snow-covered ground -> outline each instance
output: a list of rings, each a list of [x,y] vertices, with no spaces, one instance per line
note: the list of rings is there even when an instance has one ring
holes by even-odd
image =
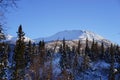
[[[97,61],[93,61],[95,62],[90,61],[89,64],[89,68],[87,70],[79,72],[78,74],[74,74],[74,80],[108,80],[109,71],[110,67],[110,63],[108,63],[103,60],[99,60]],[[59,57],[61,57],[60,53],[55,53],[53,54],[52,63],[52,68],[53,72],[52,70],[54,78],[53,80],[58,80],[56,79],[61,73],[61,68],[59,63],[61,58]],[[26,80],[32,79],[31,80],[33,79],[35,74],[34,74],[35,72],[31,70],[28,69],[28,72],[26,69],[26,73],[25,77],[26,75]],[[78,63],[79,64],[81,64],[83,60],[83,56],[80,56],[79,54]],[[117,63],[115,63],[114,67],[115,65],[115,71],[117,71],[117,69],[120,65]],[[7,72],[7,77],[10,78],[11,76],[9,69]],[[9,66],[10,66],[12,61],[10,60],[12,59],[10,55],[9,60],[9,64],[10,62]],[[46,65],[50,63],[50,61],[49,61],[45,63],[47,64]],[[70,69],[67,70],[70,71]],[[12,53],[11,55],[13,55]]]
[[[66,43],[69,47],[69,44],[73,46],[78,44],[78,40],[83,40],[85,43],[85,41],[87,37],[89,41],[92,41],[94,38],[94,40],[99,42],[103,42],[107,44],[111,44],[112,43],[108,40],[102,37],[101,36],[90,31],[75,30],[71,30],[69,31],[65,31],[59,32],[52,36],[45,38],[43,38],[35,39],[36,44],[38,41],[39,43],[39,41],[44,39],[45,41],[49,41],[47,45],[49,45],[46,47],[54,48],[56,42],[54,42],[52,41],[58,40],[63,40],[64,37],[66,41],[67,39],[68,41],[67,40]],[[75,80],[108,80],[108,79],[110,64],[106,62],[103,60],[97,60],[99,61],[90,62],[89,64],[89,68],[87,70],[79,72],[78,74],[74,74],[74,76]],[[52,65],[53,71],[52,70],[55,79],[53,80],[57,80],[56,77],[58,77],[61,73],[61,68],[59,63],[61,58],[61,55],[58,53],[54,53],[52,61]],[[9,42],[13,44],[16,42],[17,38],[18,37],[14,37],[10,35],[7,35],[7,36],[5,41]],[[9,60],[8,58],[9,62],[9,66],[11,66],[12,62],[12,58],[13,52],[12,53],[13,49],[10,53]],[[83,56],[79,56],[79,57],[78,61],[80,65],[81,64],[83,60]],[[28,74],[34,74],[34,72],[27,70],[29,71],[26,71],[27,74],[25,75],[31,77],[32,80],[32,77]],[[28,42],[30,39],[33,43],[35,41],[27,37],[25,37],[25,42]],[[115,70],[117,73],[117,69],[120,65],[117,63],[115,63]],[[10,77],[10,72],[9,69],[7,72],[7,76]],[[63,44],[61,43],[63,42],[59,41],[56,43]],[[46,61],[46,65],[51,62],[48,61],[47,63]],[[68,69],[68,71],[72,71],[73,70]],[[56,48],[59,49],[58,45]]]
[[[75,76],[75,80],[108,80],[109,70],[110,66],[111,65],[103,60],[99,60],[99,61],[90,62],[90,67],[85,71],[79,73]],[[61,72],[60,66],[59,63],[60,59],[60,55],[58,53],[54,55],[53,61],[52,66],[53,64],[53,72],[54,76],[58,76]],[[117,63],[115,63],[116,68],[120,65]],[[79,63],[81,64],[82,59],[79,59]],[[56,80],[55,78],[54,80]]]

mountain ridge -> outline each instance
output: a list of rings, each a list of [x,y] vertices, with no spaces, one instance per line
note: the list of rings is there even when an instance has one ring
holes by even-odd
[[[31,39],[31,38],[25,36],[25,42],[28,42],[30,40],[33,42],[37,43],[41,40],[44,40],[46,42],[50,42],[58,40],[63,40],[64,37],[66,39],[64,40],[73,41],[79,41],[77,40],[85,41],[87,38],[90,42],[91,41],[94,39],[96,41],[102,43],[100,42],[104,42],[106,44],[111,44],[112,42],[97,34],[91,31],[85,30],[63,30],[65,31],[61,31],[51,36],[47,37],[39,38],[35,39]],[[17,37],[12,36],[8,34],[7,36],[6,34],[6,40],[5,41],[13,43],[15,43],[17,39]]]
[[[88,38],[89,41],[92,41],[94,38],[94,40],[99,42],[100,41],[109,42],[110,43],[112,42],[99,35],[91,31],[85,30],[63,30],[65,31],[61,31],[51,36],[47,37],[39,38],[33,40],[37,43],[41,40],[43,40],[47,42],[52,41],[59,40],[63,40],[64,37],[65,39],[66,40],[86,40]]]

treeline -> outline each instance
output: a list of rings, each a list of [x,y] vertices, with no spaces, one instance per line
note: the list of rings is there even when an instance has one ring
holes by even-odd
[[[19,80],[23,79],[34,80],[75,80],[76,77],[75,76],[80,74],[80,73],[85,71],[90,68],[90,62],[98,61],[99,60],[103,60],[108,63],[110,63],[110,66],[108,79],[111,80],[115,80],[115,76],[116,74],[120,74],[120,69],[118,68],[117,70],[119,71],[115,72],[114,69],[115,69],[114,64],[115,62],[120,63],[120,50],[118,45],[115,45],[111,44],[111,46],[105,47],[103,42],[100,46],[93,38],[92,45],[90,45],[88,39],[86,39],[86,43],[85,48],[83,48],[80,40],[78,42],[77,47],[73,46],[71,47],[66,44],[66,40],[64,38],[62,42],[62,43],[59,47],[59,51],[56,53],[55,52],[56,46],[51,49],[46,48],[44,40],[39,42],[38,44],[32,43],[30,40],[28,43],[24,42],[25,37],[25,34],[22,29],[22,26],[20,25],[17,32],[18,40],[17,40],[15,45],[13,46],[10,45],[10,44],[3,42],[0,43],[0,80]],[[56,76],[53,72],[53,65],[54,57],[55,53],[60,55],[60,59],[59,63],[58,63],[61,70],[60,74]]]

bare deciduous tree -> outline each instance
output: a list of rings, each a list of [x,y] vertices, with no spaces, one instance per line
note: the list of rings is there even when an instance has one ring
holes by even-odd
[[[0,20],[3,20],[4,17],[6,12],[9,10],[7,9],[13,8],[18,6],[16,4],[18,0],[0,0]]]
[[[4,10],[10,7],[17,7],[16,2],[19,0],[0,0],[0,7],[3,11]]]
[[[4,33],[6,21],[5,20],[5,13],[7,13],[10,8],[18,7],[17,6],[16,4],[18,0],[0,0],[0,31],[3,31]],[[1,37],[1,36],[0,35],[0,37]]]

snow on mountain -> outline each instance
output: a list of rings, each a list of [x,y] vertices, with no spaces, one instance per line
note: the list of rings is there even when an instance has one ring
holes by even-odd
[[[112,43],[110,41],[95,33],[90,31],[76,30],[67,30],[59,32],[52,36],[44,38],[41,38],[35,39],[35,42],[39,42],[40,40],[49,41],[62,40],[63,40],[64,37],[66,41],[67,40],[75,40],[73,41],[78,40],[82,40],[83,41],[84,40],[85,41],[87,37],[89,41],[92,41],[93,39],[98,42],[102,42],[102,41],[106,43]]]
[[[10,40],[14,37],[8,34],[7,36],[6,34],[6,40]]]
[[[102,43],[100,42],[104,42],[105,45],[111,44],[111,42],[110,41],[95,33],[90,31],[76,30],[64,30],[66,31],[62,31],[55,34],[49,37],[35,39],[33,40],[28,37],[25,36],[25,42],[28,42],[30,39],[32,42],[36,42],[37,43],[41,40],[43,40],[47,42],[50,42],[58,40],[63,40],[64,37],[66,39],[64,40],[72,41],[76,41],[81,40],[84,44],[87,37],[89,41],[92,41],[94,39],[96,41]],[[6,40],[4,40],[11,43],[15,43],[17,39],[17,37],[14,37],[10,35],[6,35]],[[70,44],[72,44],[71,41]]]
[[[101,40],[105,39],[101,36],[93,32],[89,31],[83,31],[82,35],[78,37],[80,38],[79,39],[87,40],[85,39],[88,38],[88,40],[92,41],[93,39],[96,40]]]
[[[32,41],[33,42],[35,41],[30,38],[25,36],[25,40],[23,41],[27,42]]]
[[[6,34],[6,40],[3,41],[8,42],[12,44],[16,44],[15,43],[17,39],[17,37],[14,37],[8,34],[7,36]],[[25,37],[24,41],[27,42],[31,41],[34,42],[34,40],[30,39],[30,38],[25,36]]]

